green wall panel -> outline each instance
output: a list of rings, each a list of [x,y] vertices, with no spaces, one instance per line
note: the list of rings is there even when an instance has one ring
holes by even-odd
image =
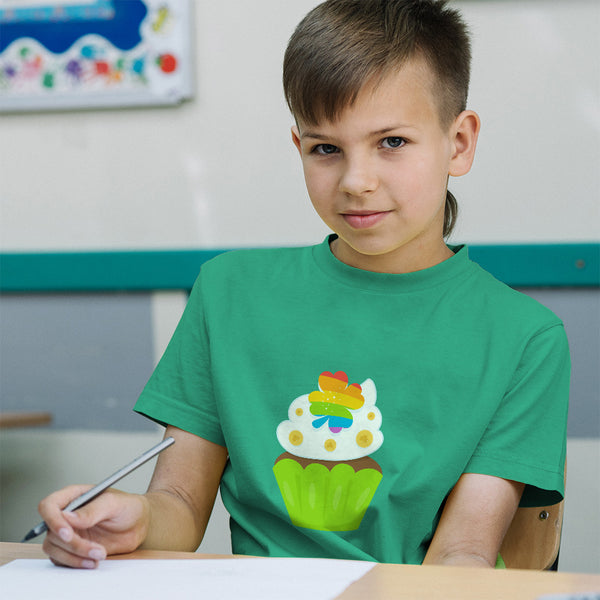
[[[0,253],[0,292],[126,291],[181,289],[191,289],[202,263],[227,250],[139,250],[131,251]],[[600,243],[578,244],[474,245],[469,247],[470,257],[510,286],[546,287],[600,286]]]

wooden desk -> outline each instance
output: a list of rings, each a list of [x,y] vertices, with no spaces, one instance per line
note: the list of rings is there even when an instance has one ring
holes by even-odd
[[[52,415],[47,412],[0,412],[0,428],[6,428],[29,427],[49,424],[52,420]]]
[[[372,570],[342,593],[336,600],[535,600],[543,595],[582,592],[600,592],[600,575],[595,575],[517,570],[494,570],[425,566],[378,564]],[[0,564],[4,564],[16,558],[44,558],[41,545],[31,544],[0,543]],[[137,551],[130,554],[114,557],[110,559],[190,559],[233,558],[228,556],[181,552]]]

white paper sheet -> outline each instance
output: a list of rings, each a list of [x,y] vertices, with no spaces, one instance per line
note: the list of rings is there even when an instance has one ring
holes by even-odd
[[[195,598],[206,600],[332,600],[352,583],[368,572],[376,564],[369,562],[316,559],[277,558],[261,559],[238,559],[176,560],[104,560],[96,570],[78,570],[56,567],[49,560],[19,559],[0,567],[0,597],[13,600],[32,598],[43,600],[111,600],[116,598],[152,600],[166,600],[173,597],[182,599]]]

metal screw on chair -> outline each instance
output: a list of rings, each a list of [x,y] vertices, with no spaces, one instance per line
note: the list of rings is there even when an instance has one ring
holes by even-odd
[[[544,510],[539,513],[538,518],[541,520],[547,520],[549,517],[550,516],[548,512]]]

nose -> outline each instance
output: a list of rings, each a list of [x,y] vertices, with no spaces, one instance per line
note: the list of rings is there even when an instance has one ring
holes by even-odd
[[[353,196],[361,196],[367,194],[376,190],[379,184],[379,179],[375,169],[370,160],[364,156],[358,156],[356,157],[349,157],[345,160],[339,182],[339,191],[345,194]]]

